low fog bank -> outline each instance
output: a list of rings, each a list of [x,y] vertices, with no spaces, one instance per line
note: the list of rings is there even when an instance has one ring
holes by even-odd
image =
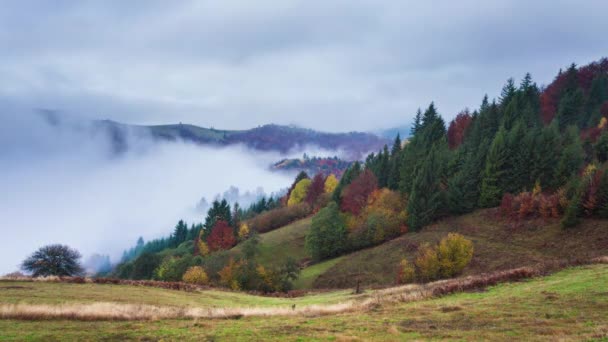
[[[80,250],[85,259],[94,253],[109,254],[115,262],[124,249],[131,247],[141,235],[147,240],[169,234],[178,220],[183,219],[190,223],[204,221],[204,213],[196,209],[202,197],[212,199],[234,186],[243,194],[258,194],[275,192],[289,186],[293,178],[288,174],[269,172],[268,165],[284,157],[278,154],[251,151],[241,146],[213,148],[179,142],[171,143],[153,143],[146,137],[139,135],[129,135],[129,150],[118,155],[112,152],[112,143],[106,134],[98,134],[70,125],[53,126],[30,112],[17,114],[2,112],[0,116],[0,190],[0,228],[4,236],[0,247],[0,275],[16,270],[23,259],[41,245],[53,243],[64,243]]]

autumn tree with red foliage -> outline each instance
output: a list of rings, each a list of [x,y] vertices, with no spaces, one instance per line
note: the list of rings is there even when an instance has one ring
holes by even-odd
[[[230,248],[236,244],[236,240],[234,236],[232,227],[224,220],[218,220],[213,227],[211,232],[207,239],[207,243],[210,250],[211,251],[225,250]]]
[[[369,170],[366,170],[361,174],[342,192],[341,211],[348,212],[354,215],[359,215],[362,209],[366,206],[369,195],[375,190],[377,189],[377,180],[373,173]]]
[[[318,199],[325,191],[325,176],[319,172],[317,175],[315,175],[309,188],[307,194],[305,198],[305,202],[309,204],[312,208]]]
[[[560,72],[553,82],[545,88],[540,97],[541,107],[541,118],[544,124],[549,124],[557,114],[559,102],[563,94],[563,90],[567,86],[568,80],[567,72]],[[591,86],[594,77],[602,73],[608,73],[608,59],[604,58],[598,62],[594,62],[588,65],[578,68],[576,78],[578,85],[587,94]]]
[[[472,117],[468,110],[464,110],[455,117],[450,123],[447,133],[448,145],[450,149],[455,149],[463,143],[466,131],[472,121]]]

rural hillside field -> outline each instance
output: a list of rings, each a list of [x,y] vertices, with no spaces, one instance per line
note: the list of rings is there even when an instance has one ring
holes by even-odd
[[[386,0],[54,1],[2,0],[0,18],[0,341],[148,341],[581,341],[608,342],[608,58],[604,44],[608,27],[606,0],[560,1],[543,0],[443,1]]]
[[[472,292],[454,294],[433,298],[415,298],[420,288],[405,287],[354,295],[347,291],[312,294],[295,299],[262,297],[221,291],[205,291],[192,293],[130,286],[0,281],[0,315],[5,316],[0,322],[0,341],[51,341],[118,340],[154,341],[167,340],[196,341],[238,341],[267,340],[286,341],[319,340],[356,341],[375,339],[387,341],[421,339],[528,341],[567,340],[606,340],[608,336],[608,264],[597,264],[566,269],[551,275],[518,282],[506,283]],[[132,314],[151,311],[154,305],[158,316],[132,320],[97,318],[112,305]],[[18,319],[6,317],[19,308],[18,303],[22,305],[46,305],[34,314],[48,317],[32,321],[23,316]],[[227,318],[208,318],[204,315],[218,308],[233,308],[233,312]],[[78,318],[52,317],[62,310],[69,310],[70,304],[84,316]],[[201,309],[199,318],[181,317],[196,308]],[[170,319],[162,318],[162,315],[176,315]],[[323,314],[322,308],[328,308],[330,314]],[[367,301],[366,307],[357,305]]]

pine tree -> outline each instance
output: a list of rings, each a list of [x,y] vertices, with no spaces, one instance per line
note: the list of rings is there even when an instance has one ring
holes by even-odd
[[[399,133],[395,140],[391,151],[390,160],[389,172],[388,183],[388,188],[392,190],[397,190],[399,186],[399,173],[400,163],[401,145],[401,141]]]
[[[488,152],[481,188],[480,199],[479,205],[483,207],[492,207],[499,204],[504,192],[504,180],[508,158],[507,137],[507,133],[503,126],[499,131],[493,141]]]
[[[516,94],[516,90],[515,84],[513,78],[509,78],[506,84],[504,85],[499,98],[500,104],[503,108],[507,106]]]
[[[381,189],[388,186],[388,182],[390,167],[390,157],[387,145],[384,145],[383,151],[379,155],[379,160],[378,171],[376,175],[378,181],[378,185]]]
[[[582,168],[584,161],[584,152],[581,140],[580,139],[577,127],[571,125],[566,131],[563,137],[562,148],[562,152],[556,168],[555,177],[556,186],[560,186],[565,184]]]
[[[424,226],[432,222],[444,208],[444,195],[441,187],[442,177],[442,173],[445,167],[445,160],[443,154],[447,147],[434,146],[431,150],[429,155],[425,159],[417,173],[412,185],[412,189],[408,203],[407,211],[408,213],[408,228],[414,231],[418,231]]]
[[[557,122],[554,121],[551,125],[543,128],[539,134],[535,132],[534,135],[534,141],[532,151],[532,156],[530,161],[531,167],[531,180],[538,181],[545,187],[556,189],[559,183],[555,181],[555,169],[560,157],[560,140]]]
[[[422,117],[422,113],[420,109],[419,107],[416,113],[413,124],[410,131],[410,136],[414,136],[418,131],[420,129]]]

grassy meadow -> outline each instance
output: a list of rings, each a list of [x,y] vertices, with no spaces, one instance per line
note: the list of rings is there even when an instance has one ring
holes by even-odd
[[[203,307],[231,305],[266,307],[281,307],[295,303],[302,305],[320,303],[324,305],[362,298],[377,298],[377,303],[361,309],[346,310],[329,315],[313,314],[242,316],[226,319],[217,318],[132,320],[128,321],[52,319],[26,320],[0,319],[0,341],[134,340],[143,341],[178,340],[189,341],[240,341],[263,340],[292,341],[317,340],[357,341],[362,340],[416,340],[437,339],[460,340],[608,340],[608,265],[600,264],[566,269],[552,275],[519,282],[500,284],[480,291],[460,293],[408,302],[382,301],[383,290],[371,291],[363,295],[354,296],[345,291],[317,293],[295,299],[263,297],[219,291],[185,292],[127,286],[25,282],[0,282],[0,303],[45,303],[49,304],[109,301],[136,304],[144,303],[174,307]]]

